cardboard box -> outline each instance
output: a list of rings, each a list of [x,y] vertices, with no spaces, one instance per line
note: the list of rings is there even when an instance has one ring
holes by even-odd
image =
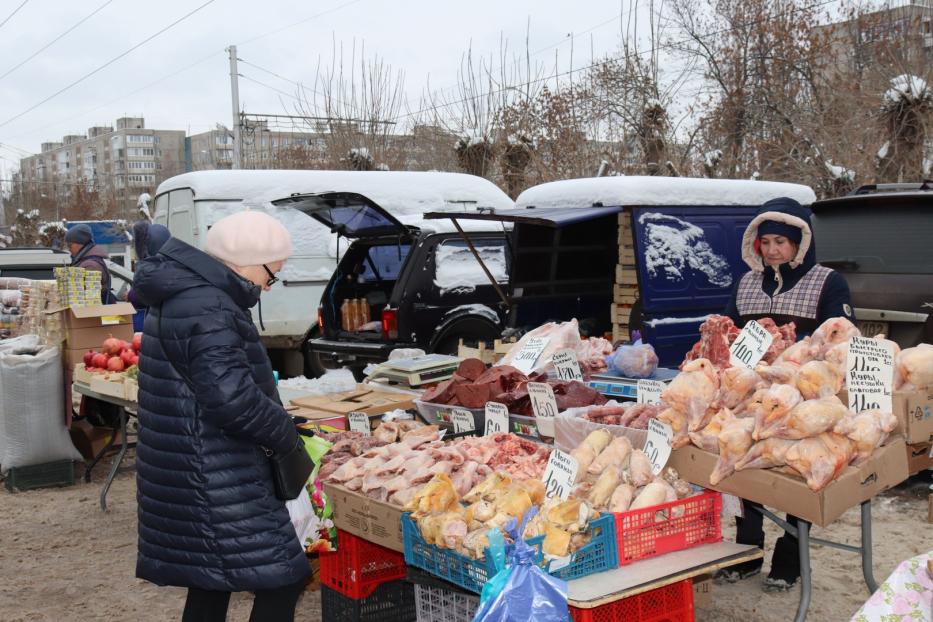
[[[83,348],[73,349],[65,347],[63,343],[62,354],[63,367],[67,370],[73,370],[76,365],[83,363],[83,355],[92,348]]]
[[[125,389],[126,376],[121,372],[111,372],[107,373],[94,374],[89,383],[89,388],[93,391],[100,394],[122,399],[126,399],[126,387]]]
[[[317,411],[346,415],[352,412],[362,412],[368,415],[379,415],[397,409],[407,410],[414,407],[414,397],[409,395],[376,391],[363,385],[359,385],[357,390],[353,391],[320,396],[309,396],[292,399],[291,404]]]
[[[118,446],[120,442],[119,432],[108,428],[101,428],[92,426],[88,421],[82,419],[73,422],[69,431],[73,444],[82,456],[87,460],[92,460],[107,444],[111,437],[115,437],[114,446]]]
[[[907,444],[907,450],[908,472],[912,475],[924,470],[933,468],[933,455],[930,454],[933,449],[933,443],[920,443],[918,444]]]
[[[709,477],[719,457],[690,445],[672,452],[668,465],[676,469],[688,482],[762,504],[807,520],[818,526],[825,527],[850,508],[903,481],[908,477],[907,452],[903,436],[894,436],[865,463],[857,467],[847,467],[840,476],[820,492],[812,492],[801,477],[772,469],[750,469],[734,473],[715,486],[710,486]]]
[[[61,313],[67,348],[71,350],[82,350],[82,354],[89,349],[98,347],[109,336],[131,342],[133,335],[133,317],[136,309],[129,303],[123,302],[110,305],[98,305],[79,307],[66,307],[46,313]]]
[[[285,409],[292,417],[303,417],[309,422],[300,424],[300,427],[313,430],[317,432],[321,431],[330,432],[347,430],[348,426],[346,416],[332,413],[323,412],[301,407],[290,406]]]
[[[705,574],[693,578],[694,609],[707,609],[711,607],[712,603],[713,579],[712,574]]]
[[[922,390],[914,391],[895,391],[892,396],[893,406],[893,414],[898,418],[898,425],[893,433],[903,435],[909,444],[925,443],[933,441],[933,387],[928,387]],[[843,390],[838,395],[839,399],[848,404],[847,391]]]
[[[399,507],[383,502],[375,500],[333,484],[324,483],[322,487],[333,505],[334,513],[333,519],[336,527],[374,543],[398,552],[404,552],[404,545],[400,520],[403,512]]]

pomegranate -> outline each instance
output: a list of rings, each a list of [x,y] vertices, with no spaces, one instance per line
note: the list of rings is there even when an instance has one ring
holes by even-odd
[[[132,359],[132,365],[137,365],[138,367],[139,361],[139,357],[138,355],[134,355]]]
[[[85,368],[89,368],[93,367],[93,357],[97,354],[94,350],[90,350],[83,355],[83,360]]]
[[[118,355],[122,348],[123,341],[116,338],[115,339],[112,335],[105,339],[102,345],[102,352],[113,355]]]
[[[142,335],[141,331],[134,334],[132,341],[132,349],[136,352],[140,352],[141,348],[141,343]]]
[[[117,356],[112,356],[107,362],[106,367],[109,371],[113,371],[117,372],[125,370],[125,363],[121,358]]]
[[[92,367],[102,369],[106,369],[108,364],[108,355],[101,353],[96,353],[92,359]]]
[[[119,356],[119,357],[124,363],[129,368],[133,363],[133,359],[136,358],[132,351],[128,349],[122,351]]]

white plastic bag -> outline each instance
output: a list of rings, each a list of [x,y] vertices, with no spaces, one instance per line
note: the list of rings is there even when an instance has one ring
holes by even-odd
[[[41,464],[61,460],[82,460],[72,443],[64,422],[64,392],[61,356],[58,347],[41,346],[25,347],[29,339],[20,341],[19,347],[0,349],[0,434],[5,440],[0,457],[0,466],[5,474],[11,468]]]
[[[581,415],[593,408],[600,408],[608,406],[620,406],[619,402],[612,400],[603,405],[571,408],[558,414],[555,420],[555,446],[563,451],[570,451],[577,447],[586,437],[589,433],[598,429],[605,429],[614,437],[623,436],[628,437],[634,448],[643,448],[647,439],[647,430],[597,423],[584,419]]]

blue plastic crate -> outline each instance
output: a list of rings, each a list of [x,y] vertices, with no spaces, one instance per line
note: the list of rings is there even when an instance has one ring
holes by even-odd
[[[448,549],[442,549],[425,542],[411,516],[407,513],[402,516],[402,523],[406,564],[422,569],[438,577],[475,593],[480,593],[486,582],[495,575],[496,570],[489,554],[483,559],[475,560]],[[618,564],[614,517],[610,514],[605,514],[590,523],[593,536],[590,542],[575,553],[567,565],[549,573],[565,580],[575,579],[615,568]],[[542,564],[543,557],[540,552],[544,537],[528,539],[528,544],[539,550],[538,563]]]

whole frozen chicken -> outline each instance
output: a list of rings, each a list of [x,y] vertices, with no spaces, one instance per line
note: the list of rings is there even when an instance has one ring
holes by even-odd
[[[701,358],[691,361],[684,365],[682,372],[675,377],[661,395],[662,401],[674,409],[686,415],[688,426],[688,431],[695,431],[705,426],[708,420],[715,412],[708,412],[717,395],[719,388],[719,377],[716,369],[708,359]]]
[[[858,465],[868,460],[875,449],[880,446],[897,426],[897,419],[892,413],[875,410],[869,410],[856,413],[848,412],[836,425],[833,432],[844,435],[855,443],[857,455],[852,465]]]
[[[587,472],[593,475],[597,475],[601,473],[610,466],[618,470],[627,467],[633,448],[631,442],[627,437],[622,436],[614,438],[604,450],[600,453],[587,470]]]
[[[849,412],[847,406],[834,396],[803,401],[791,410],[785,417],[775,420],[769,425],[760,430],[756,429],[759,441],[772,437],[794,440],[812,437],[825,432],[831,431],[840,420]]]
[[[672,445],[673,449],[678,449],[687,445],[690,441],[687,429],[687,419],[686,415],[672,408],[668,408],[657,415],[658,420],[671,426],[673,434]]]
[[[933,385],[933,344],[922,343],[917,346],[902,350],[896,359],[896,378],[900,378],[900,386],[894,386],[897,390],[912,391]]]
[[[850,463],[856,452],[855,443],[845,436],[831,432],[827,432],[814,437],[801,440],[788,450],[785,457],[786,464],[798,472],[806,479],[808,487],[815,492],[822,490]]]
[[[736,463],[743,458],[753,444],[752,434],[756,422],[750,418],[733,418],[724,423],[719,438],[719,458],[710,476],[710,484],[715,486],[721,481],[732,474]]]
[[[847,342],[852,336],[861,336],[860,332],[852,322],[843,317],[835,317],[827,320],[820,325],[811,337],[811,343],[815,349],[816,358],[823,358],[830,348],[840,343]]]
[[[832,366],[837,373],[845,378],[846,368],[849,346],[849,342],[847,341],[832,346],[825,354],[823,358],[824,362]]]
[[[735,417],[734,414],[727,408],[722,408],[710,421],[705,428],[697,432],[690,432],[689,436],[694,445],[706,451],[717,453],[719,452],[719,437],[723,424]]]
[[[774,362],[776,364],[788,363],[799,366],[802,366],[815,359],[817,353],[812,343],[811,337],[807,336],[785,350]]]
[[[754,440],[762,440],[761,432],[770,428],[785,417],[791,410],[804,400],[795,386],[780,384],[775,384],[759,395],[760,405],[756,405],[754,432],[753,436]]]
[[[755,371],[766,383],[775,384],[787,384],[791,385],[795,384],[797,375],[801,367],[794,362],[785,361],[780,363],[776,362],[770,365],[764,363],[760,363],[755,367]]]
[[[736,471],[748,468],[754,468],[763,469],[785,465],[786,453],[799,441],[776,438],[770,438],[763,441],[756,442],[749,450],[742,459],[735,464]]]
[[[844,376],[837,367],[827,362],[815,360],[803,365],[798,372],[796,378],[796,386],[804,398],[810,400],[835,395],[840,392],[843,386]]]
[[[748,400],[763,383],[761,378],[754,370],[743,367],[731,367],[724,370],[721,375],[719,397],[718,403],[720,407],[735,410]]]

